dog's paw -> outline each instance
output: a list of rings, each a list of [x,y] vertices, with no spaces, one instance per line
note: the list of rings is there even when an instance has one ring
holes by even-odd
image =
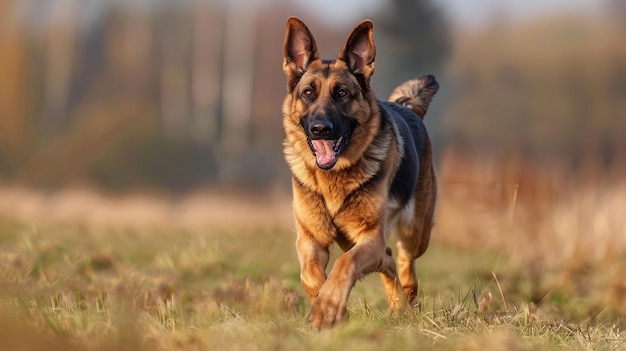
[[[312,328],[318,330],[330,328],[342,321],[346,321],[350,318],[345,305],[331,299],[326,299],[318,297],[313,306],[308,316],[308,320]]]

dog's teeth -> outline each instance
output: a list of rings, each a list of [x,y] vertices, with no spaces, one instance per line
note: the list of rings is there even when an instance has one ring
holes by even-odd
[[[333,148],[333,149],[335,152],[339,151],[339,148],[341,144],[343,137],[341,137],[334,143]]]

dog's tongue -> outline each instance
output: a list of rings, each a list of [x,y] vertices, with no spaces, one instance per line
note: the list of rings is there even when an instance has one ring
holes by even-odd
[[[311,140],[313,147],[315,151],[318,166],[325,166],[330,164],[334,161],[335,155],[333,148],[335,141],[333,140],[318,140]]]

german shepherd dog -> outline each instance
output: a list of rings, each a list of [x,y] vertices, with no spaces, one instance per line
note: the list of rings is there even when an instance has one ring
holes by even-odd
[[[413,261],[423,254],[429,243],[436,197],[436,180],[432,164],[431,145],[423,121],[430,102],[440,86],[431,74],[401,84],[392,93],[388,101],[378,101],[370,87],[370,78],[374,72],[375,50],[372,21],[362,21],[353,29],[335,61],[319,59],[315,40],[306,25],[297,18],[290,18],[287,23],[284,44],[283,70],[287,78],[287,94],[283,103],[284,154],[292,173],[293,203],[297,235],[296,244],[301,270],[301,281],[312,302],[312,308],[308,316],[311,327],[318,329],[330,327],[348,316],[346,305],[350,291],[358,279],[371,272],[380,272],[390,308],[395,311],[416,299],[418,287]],[[329,247],[334,241],[345,252],[336,259],[330,274],[325,274],[329,259]],[[397,270],[387,240],[393,229],[399,238]]]

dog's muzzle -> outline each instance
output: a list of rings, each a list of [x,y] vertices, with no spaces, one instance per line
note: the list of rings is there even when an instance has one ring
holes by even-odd
[[[316,163],[319,168],[325,170],[330,170],[337,162],[340,155],[346,148],[350,139],[354,126],[353,122],[349,124],[346,129],[338,138],[334,139],[334,135],[337,131],[333,129],[333,125],[328,121],[316,121],[308,127],[307,140],[309,145],[316,159]]]

